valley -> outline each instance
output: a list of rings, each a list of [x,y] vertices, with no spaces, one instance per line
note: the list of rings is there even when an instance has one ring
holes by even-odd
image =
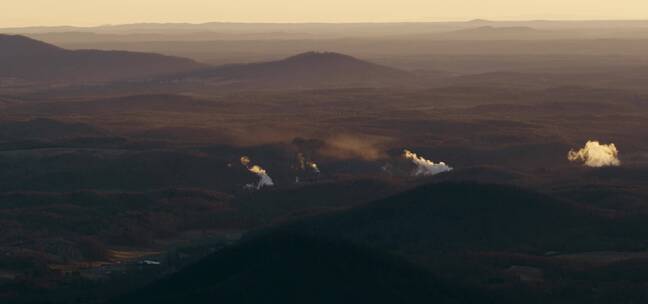
[[[297,34],[287,25],[274,25],[285,33],[266,34],[251,26],[233,26],[236,40],[216,30],[224,24],[201,25],[215,32],[198,34],[189,24],[169,34],[153,25],[88,28],[60,32],[54,28],[0,35],[0,300],[5,303],[212,303],[216,297],[226,303],[286,302],[291,303],[396,302],[421,303],[643,303],[646,299],[648,234],[648,97],[643,32],[623,27],[620,34],[596,31],[598,22],[583,22],[577,30],[562,23],[499,24],[480,20],[463,23],[351,26],[342,37],[334,25],[304,25]]]

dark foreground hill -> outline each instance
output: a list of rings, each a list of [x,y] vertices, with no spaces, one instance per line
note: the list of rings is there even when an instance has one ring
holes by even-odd
[[[388,252],[400,254],[425,266],[436,275],[445,280],[475,286],[501,296],[512,303],[620,303],[645,303],[644,280],[636,278],[637,272],[622,273],[618,270],[630,264],[636,267],[645,267],[645,259],[626,260],[603,269],[587,260],[588,252],[606,252],[609,257],[641,256],[647,247],[645,236],[648,232],[645,215],[620,215],[582,204],[556,198],[533,191],[508,186],[468,183],[444,183],[426,185],[398,195],[349,210],[311,218],[279,229],[316,236],[342,239]],[[615,263],[619,260],[608,259],[606,263]]]
[[[485,250],[500,250],[543,254],[550,251],[561,251],[629,250],[645,245],[642,234],[648,232],[648,227],[639,224],[641,220],[633,217],[614,218],[597,209],[528,190],[510,186],[457,182],[445,182],[426,185],[404,193],[343,212],[311,218],[281,229],[330,237],[339,237],[387,249],[395,248],[399,251],[415,251],[421,254],[431,254],[440,251]]]
[[[10,78],[30,81],[63,83],[68,82],[89,82],[137,79],[141,78],[188,71],[204,67],[189,59],[154,54],[119,51],[78,50],[68,50],[22,36],[0,35],[0,78]]]
[[[645,218],[611,216],[600,210],[515,187],[485,184],[445,182],[423,186],[392,197],[348,210],[308,218],[295,223],[253,234],[240,244],[217,253],[188,268],[122,299],[118,303],[206,303],[216,301],[224,303],[472,303],[618,303],[620,299],[628,299],[627,303],[642,303],[643,277],[634,272],[619,273],[630,266],[645,267],[645,262],[629,260],[602,268],[586,259],[589,255],[581,252],[601,251],[620,254],[645,247]]]
[[[485,297],[479,292],[441,281],[430,274],[397,257],[338,241],[279,233],[248,240],[237,246],[225,249],[137,293],[119,299],[113,303],[343,303],[492,303],[491,299]]]
[[[550,244],[556,246],[561,244],[555,239],[556,233],[567,234],[589,218],[580,216],[579,212],[574,207],[545,195],[506,186],[448,182],[428,185],[379,201],[347,211],[306,220],[287,229],[321,235],[333,236],[338,235],[351,240],[359,241],[387,248],[393,247],[404,249],[412,247],[426,251],[472,249],[539,249]]]
[[[204,70],[198,73],[192,73],[185,76],[190,78],[207,79],[237,86],[259,88],[288,88],[335,87],[411,85],[416,83],[416,77],[408,72],[368,62],[343,54],[328,52],[307,52],[277,61],[230,65]]]

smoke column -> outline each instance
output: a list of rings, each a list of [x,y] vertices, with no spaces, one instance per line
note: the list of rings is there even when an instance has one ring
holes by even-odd
[[[453,168],[447,165],[443,162],[435,163],[431,161],[419,156],[415,153],[408,150],[404,150],[403,157],[409,160],[416,165],[416,168],[412,174],[416,176],[431,176],[439,174],[445,172],[451,171]]]
[[[582,161],[585,166],[597,168],[608,166],[619,166],[621,163],[618,157],[618,151],[614,143],[608,144],[601,144],[597,141],[588,141],[583,148],[577,151],[570,150],[568,154],[568,160],[573,162],[578,161]]]

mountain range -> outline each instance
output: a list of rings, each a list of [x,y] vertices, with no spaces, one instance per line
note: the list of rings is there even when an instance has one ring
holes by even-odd
[[[210,68],[197,72],[191,72],[178,77],[225,83],[231,85],[258,88],[285,88],[338,87],[369,86],[402,85],[416,81],[415,75],[405,71],[364,61],[347,55],[331,52],[306,52],[277,61],[243,64],[236,64]]]
[[[85,83],[135,79],[188,71],[204,67],[193,60],[156,54],[119,51],[77,50],[69,50],[22,36],[14,35],[0,35],[0,78],[17,79],[32,82],[61,83]]]
[[[16,79],[29,82],[80,85],[89,83],[145,81],[155,83],[198,83],[202,85],[228,86],[257,89],[341,87],[368,87],[412,84],[416,82],[416,76],[405,71],[364,61],[344,54],[329,52],[308,52],[275,61],[217,66],[207,66],[188,59],[149,53],[118,51],[80,50],[69,50],[22,36],[0,35],[0,64],[4,67],[0,72],[0,79]]]

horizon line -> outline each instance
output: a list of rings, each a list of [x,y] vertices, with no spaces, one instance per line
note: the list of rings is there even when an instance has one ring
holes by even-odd
[[[304,21],[230,21],[183,22],[179,21],[159,22],[161,21],[148,21],[124,23],[107,24],[85,25],[60,24],[44,25],[0,26],[0,29],[18,29],[41,28],[59,28],[63,27],[80,28],[91,28],[112,27],[138,25],[194,25],[198,26],[212,24],[250,24],[293,25],[343,25],[366,24],[423,24],[446,23],[462,23],[479,22],[502,23],[527,22],[648,22],[648,18],[644,19],[638,19],[634,18],[630,19],[595,19],[591,18],[585,19],[490,19],[476,18],[474,19],[462,19],[448,20],[428,21],[424,20],[416,21],[323,21],[312,22]]]

